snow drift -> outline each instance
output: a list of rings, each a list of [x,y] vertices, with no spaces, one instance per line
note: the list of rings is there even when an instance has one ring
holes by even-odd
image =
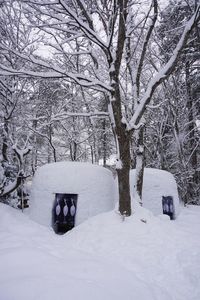
[[[31,220],[21,212],[0,203],[0,300],[64,300],[68,299],[81,300],[131,300],[135,299],[142,300],[200,300],[200,241],[199,237],[200,225],[200,207],[183,208],[178,219],[171,223],[168,218],[156,217],[148,213],[144,208],[140,208],[140,213],[135,213],[123,222],[121,217],[114,211],[109,212],[93,217],[74,228],[65,235],[55,235],[51,228],[39,224]],[[141,218],[147,221],[142,223]]]

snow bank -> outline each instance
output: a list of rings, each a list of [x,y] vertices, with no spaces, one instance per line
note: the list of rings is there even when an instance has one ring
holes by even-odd
[[[143,193],[143,206],[148,209],[152,211],[156,215],[163,214],[162,203],[162,196],[172,196],[173,198],[175,210],[175,215],[179,214],[180,208],[179,199],[176,182],[173,175],[167,171],[151,168],[145,168],[144,172]],[[130,171],[130,184],[131,192],[134,198],[135,192],[135,169]]]
[[[114,205],[114,180],[111,172],[105,168],[86,163],[72,162],[59,162],[45,165],[38,169],[33,180],[30,203],[30,214],[31,218],[40,223],[49,226],[51,225],[52,215],[52,209],[56,193],[78,194],[77,210],[76,215],[76,226],[90,217],[113,209]]]
[[[171,223],[168,219],[160,218],[150,215],[142,207],[139,214],[134,214],[123,222],[119,215],[113,211],[101,214],[86,221],[64,235],[55,235],[50,228],[34,222],[21,212],[0,203],[0,300],[64,300],[68,299],[83,300],[131,300],[135,299],[144,300],[200,300],[200,241],[199,237],[200,225],[200,207],[191,206],[182,210],[178,219]],[[146,223],[140,220],[146,218]]]

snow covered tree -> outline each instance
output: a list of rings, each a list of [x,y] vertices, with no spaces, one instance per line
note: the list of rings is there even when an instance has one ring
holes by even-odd
[[[157,14],[157,0],[153,0],[147,13],[143,14],[143,7],[128,0],[92,1],[77,0],[73,1],[68,0],[32,1],[22,1],[24,15],[31,25],[43,32],[45,39],[44,43],[56,53],[57,59],[49,62],[34,56],[27,51],[17,51],[1,41],[0,45],[5,53],[11,53],[30,63],[29,68],[23,68],[16,69],[0,64],[1,72],[7,75],[14,74],[21,76],[30,76],[50,78],[62,78],[68,81],[72,81],[84,88],[98,91],[106,96],[110,119],[116,142],[118,158],[117,171],[119,186],[119,210],[122,215],[129,216],[131,212],[129,174],[131,162],[130,147],[131,137],[134,131],[140,129],[143,124],[143,116],[155,90],[173,71],[190,34],[199,19],[199,7],[185,24],[182,34],[178,40],[173,53],[167,62],[148,76],[142,76],[144,71],[146,75],[144,59],[146,59],[146,51],[151,41],[150,37],[155,25]],[[127,99],[124,92],[127,88],[127,81],[124,76],[124,72],[127,67],[126,57],[134,54],[133,42],[143,39],[143,45],[137,55],[138,59],[135,65],[131,65],[132,82],[128,84],[128,88],[130,97]],[[137,38],[134,34],[138,28],[142,28],[142,32]],[[126,45],[129,40],[131,53],[127,55]],[[146,83],[142,85],[141,81],[146,77]],[[34,66],[38,66],[38,72],[34,71]],[[80,57],[78,65],[76,57]],[[98,111],[93,113],[98,115]]]
[[[26,113],[25,92],[25,87],[27,90],[27,78],[20,78],[14,75],[9,77],[4,76],[3,71],[0,75],[0,120],[1,124],[0,131],[0,141],[1,145],[0,154],[1,171],[0,192],[0,201],[9,202],[15,195],[11,194],[19,187],[26,176],[25,174],[24,157],[30,152],[30,148],[27,144],[28,138],[28,134],[24,128],[24,118]],[[0,20],[0,36],[6,45],[15,49],[20,50],[22,46],[24,50],[30,44],[29,37],[29,31],[24,31],[20,26],[21,15],[19,13],[18,18],[15,18],[14,10],[11,0],[6,6],[5,3],[1,3]],[[15,56],[10,53],[6,55],[6,53],[0,48],[0,62],[1,62],[8,67],[16,68],[16,69],[27,64],[20,58]]]
[[[199,198],[199,165],[198,161],[199,153],[199,138],[195,120],[198,119],[199,112],[198,109],[200,100],[198,90],[199,90],[198,69],[199,60],[200,56],[199,52],[200,48],[199,39],[199,28],[196,26],[190,38],[188,45],[181,54],[181,62],[177,64],[176,72],[165,87],[165,106],[169,104],[168,113],[168,124],[171,128],[172,138],[176,146],[173,150],[174,155],[171,155],[175,164],[169,159],[166,168],[175,173],[180,189],[182,199],[186,202]],[[158,28],[160,49],[160,53],[163,60],[167,61],[173,50],[181,34],[181,28],[186,20],[188,20],[192,11],[194,11],[197,5],[196,1],[181,2],[179,1],[171,1],[161,16],[161,24]],[[169,169],[172,162],[174,168]],[[175,159],[175,153],[177,154]]]

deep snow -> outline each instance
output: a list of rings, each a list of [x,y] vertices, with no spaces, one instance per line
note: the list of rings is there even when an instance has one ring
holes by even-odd
[[[81,300],[134,300],[200,300],[200,294],[200,207],[191,206],[183,209],[176,221],[170,221],[167,216],[154,217],[151,213],[139,207],[134,215],[122,221],[121,217],[114,211],[96,216],[76,227],[70,232],[62,236],[55,235],[52,229],[38,224],[30,220],[28,216],[10,207],[0,204],[0,300],[64,300],[68,299]]]

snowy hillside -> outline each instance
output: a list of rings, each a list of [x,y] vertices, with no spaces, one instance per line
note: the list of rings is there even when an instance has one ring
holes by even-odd
[[[122,222],[121,217],[115,212],[104,213],[91,219],[76,227],[70,232],[62,236],[55,235],[52,229],[46,227],[33,222],[24,214],[7,206],[0,204],[0,300],[64,300],[68,299],[81,300],[134,300],[200,300],[200,241],[199,237],[200,227],[200,207],[193,206],[183,209],[177,221],[170,221],[166,216],[154,217],[149,212],[142,209],[136,214]]]

